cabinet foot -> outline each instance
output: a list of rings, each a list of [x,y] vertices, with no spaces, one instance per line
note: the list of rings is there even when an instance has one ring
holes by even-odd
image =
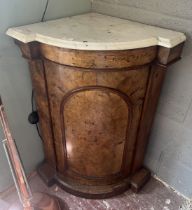
[[[102,199],[111,197],[122,193],[129,189],[130,185],[130,179],[128,178],[121,180],[118,182],[113,184],[99,185],[100,186],[94,185],[86,185],[80,184],[75,180],[73,180],[69,179],[67,175],[63,177],[62,175],[62,177],[56,172],[54,168],[51,167],[48,163],[44,162],[38,166],[37,171],[42,180],[43,180],[48,187],[50,187],[55,184],[56,184],[61,187],[65,191],[77,196],[92,199]]]
[[[59,186],[64,190],[67,192],[76,196],[85,198],[90,199],[104,199],[119,195],[120,194],[124,193],[126,191],[130,188],[130,181],[131,180],[127,179],[122,180],[117,183],[113,184],[96,186],[97,185],[80,185],[77,183],[73,182],[73,184],[69,182],[65,181],[64,181],[61,179],[57,178],[56,181]]]
[[[75,182],[71,183],[66,179],[64,182],[64,178],[60,178],[56,172],[54,168],[51,167],[48,163],[44,162],[37,167],[37,171],[40,176],[47,186],[50,187],[55,184],[58,184],[61,188],[70,193],[74,195],[86,198],[93,199],[102,199],[114,196],[122,193],[127,190],[131,187],[131,190],[136,193],[141,189],[150,178],[151,174],[149,170],[145,168],[142,168],[135,173],[130,179],[126,179],[122,180],[118,183],[110,185],[98,186],[90,186],[80,185]]]
[[[150,178],[151,176],[151,174],[149,170],[145,168],[142,168],[139,170],[132,176],[131,181],[131,190],[136,193],[138,193],[140,190],[146,183]]]

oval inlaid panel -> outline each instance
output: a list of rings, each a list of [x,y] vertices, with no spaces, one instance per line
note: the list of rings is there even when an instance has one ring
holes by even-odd
[[[62,108],[61,107],[62,112],[64,131],[63,139],[66,144],[66,154],[68,171],[70,170],[81,176],[92,177],[103,177],[119,173],[121,169],[124,151],[125,143],[127,136],[127,129],[131,116],[129,98],[125,95],[117,91],[113,91],[108,88],[100,88],[102,89],[96,88],[81,90],[71,94],[64,102]]]

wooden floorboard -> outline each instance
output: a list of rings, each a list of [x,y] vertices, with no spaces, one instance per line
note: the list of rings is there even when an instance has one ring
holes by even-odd
[[[129,190],[123,194],[109,199],[101,200],[97,200],[85,199],[74,196],[66,192],[61,190],[59,187],[55,186],[51,188],[47,188],[41,180],[38,175],[34,175],[30,180],[30,184],[34,192],[46,192],[57,195],[64,200],[67,204],[70,210],[179,210],[184,203],[185,199],[177,194],[172,190],[166,187],[161,183],[153,178],[149,182],[143,189],[139,194],[134,194]],[[17,196],[15,192],[11,192],[8,196],[4,197],[4,201],[8,202],[10,204],[14,203],[17,199]]]

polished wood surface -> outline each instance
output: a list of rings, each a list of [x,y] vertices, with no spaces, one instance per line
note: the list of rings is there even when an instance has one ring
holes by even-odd
[[[88,72],[81,69],[75,70],[66,66],[62,66],[49,61],[45,61],[45,65],[49,94],[51,113],[51,117],[54,123],[53,127],[58,165],[58,170],[63,174],[66,170],[75,171],[70,168],[75,168],[76,173],[80,173],[81,177],[90,175],[94,177],[117,174],[126,169],[127,174],[131,167],[133,147],[138,125],[144,97],[147,85],[149,67],[145,67],[140,70],[107,72]]]
[[[40,44],[41,54],[42,52],[43,57],[51,61],[61,64],[65,65],[78,67],[85,68],[97,69],[102,68],[106,70],[108,69],[115,68],[125,68],[130,67],[147,64],[154,60],[156,56],[157,48],[156,46],[140,49],[127,50],[113,51],[87,51],[79,50],[65,49],[44,44]]]
[[[151,128],[157,105],[160,92],[164,79],[168,65],[180,58],[183,44],[181,44],[172,49],[161,47],[152,47],[130,50],[108,51],[87,51],[64,49],[34,42],[35,43],[24,44],[17,42],[21,49],[23,55],[29,62],[38,111],[40,116],[40,124],[44,143],[45,161],[39,168],[39,173],[49,186],[55,181],[67,191],[77,195],[92,198],[102,198],[111,196],[122,192],[128,188],[130,184],[135,191],[139,190],[149,178],[149,171],[143,168],[143,162]]]

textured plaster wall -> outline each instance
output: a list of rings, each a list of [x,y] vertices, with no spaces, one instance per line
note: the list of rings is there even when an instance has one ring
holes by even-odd
[[[13,0],[15,1],[7,0],[0,0],[0,94],[2,96],[7,112],[13,134],[18,146],[25,168],[27,172],[33,171],[35,167],[43,158],[42,144],[37,134],[35,127],[28,124],[27,120],[28,114],[31,110],[30,98],[31,96],[31,82],[27,62],[21,56],[19,49],[14,44],[12,39],[4,34],[8,27],[28,24],[40,21],[46,4],[46,0]],[[66,16],[87,12],[91,9],[91,4],[89,0],[50,0],[47,12],[44,19],[53,19]],[[0,142],[0,192],[11,184],[12,184],[12,180],[3,148],[2,144]],[[0,128],[0,140],[3,136],[1,129]]]
[[[93,0],[92,10],[101,13],[132,20],[144,23],[180,31],[186,33],[188,39],[184,50],[183,59],[169,68],[161,96],[151,136],[148,150],[145,162],[148,167],[159,177],[177,190],[192,199],[192,163],[191,159],[192,155],[192,0],[163,0],[165,1],[155,0]]]

